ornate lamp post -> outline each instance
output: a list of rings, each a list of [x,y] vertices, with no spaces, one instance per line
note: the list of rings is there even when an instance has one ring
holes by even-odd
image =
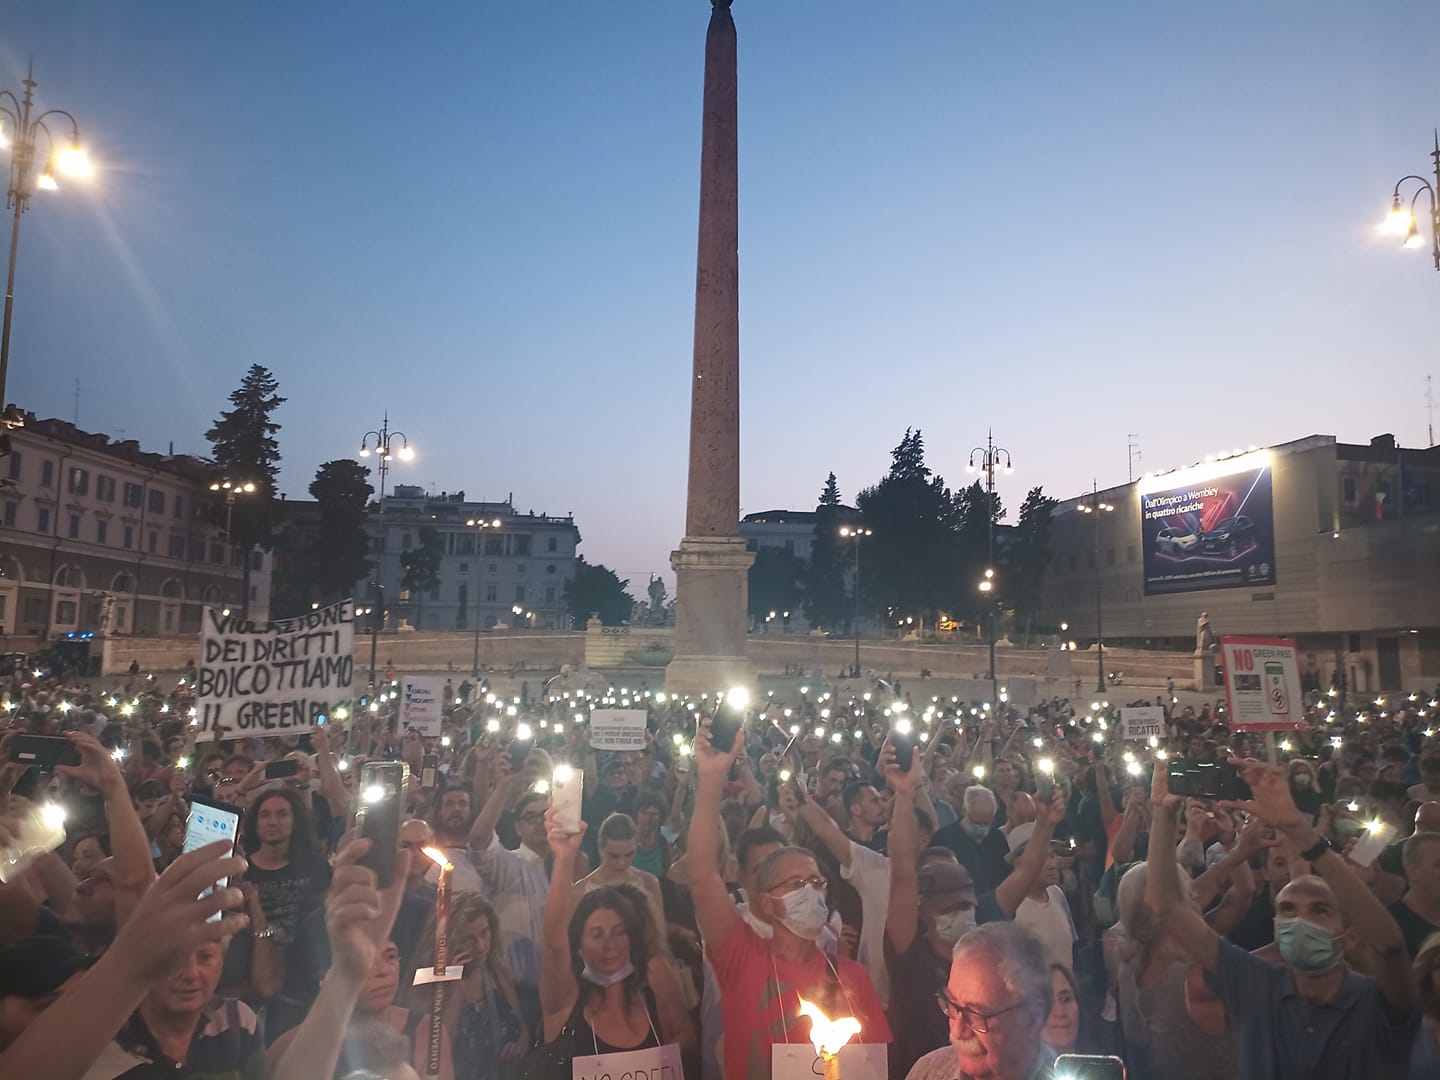
[[[860,553],[861,539],[872,536],[873,530],[861,527],[844,526],[839,529],[839,536],[853,540],[854,562],[854,573],[852,630],[854,637],[854,665],[852,678],[858,678],[860,674]]]
[[[257,489],[255,483],[248,481],[235,481],[226,479],[209,484],[210,491],[218,493],[223,492],[226,511],[225,537],[227,546],[230,550],[230,560],[233,570],[233,560],[235,549],[232,530],[233,510],[237,496],[254,494]],[[241,612],[241,620],[248,619],[248,589],[242,585]],[[249,556],[247,552],[245,556],[248,565]]]
[[[412,461],[414,453],[405,434],[399,431],[390,432],[387,412],[378,431],[368,431],[362,438],[358,454],[363,458],[374,452],[378,459],[379,487],[377,516],[379,533],[372,587],[375,612],[371,616],[370,688],[375,686],[379,628],[385,618],[385,605],[380,581],[386,538],[384,523],[386,478],[392,456],[397,456],[403,461]]]
[[[472,678],[479,680],[478,662],[481,622],[480,617],[479,568],[482,551],[482,536],[484,530],[502,527],[500,518],[489,519],[467,518],[466,524],[476,530],[476,569],[473,576],[475,589],[475,610],[474,643],[472,663]]]
[[[994,481],[996,468],[1002,468],[1006,476],[1014,472],[1009,451],[994,444],[992,431],[987,430],[987,442],[985,446],[972,448],[966,472],[983,471],[986,481],[987,509],[987,567],[978,587],[987,602],[988,678],[992,685],[992,715],[996,701],[997,691],[995,636],[995,615],[996,599],[993,593],[995,572],[995,516]]]
[[[1097,629],[1096,634],[1097,656],[1097,691],[1102,694],[1106,692],[1103,638],[1101,578],[1099,551],[1100,521],[1102,514],[1114,512],[1114,506],[1098,499],[1098,482],[1092,480],[1092,490],[1089,503],[1082,501],[1076,506],[1079,511],[1091,515],[1094,520],[1092,559],[1095,569],[1095,594]]]
[[[79,141],[78,123],[68,111],[53,108],[33,116],[33,62],[23,83],[23,95],[19,97],[9,90],[0,90],[0,149],[8,145],[10,150],[10,167],[6,207],[13,212],[3,324],[0,328],[0,406],[4,406],[13,310],[14,289],[20,221],[35,190],[52,191],[58,189],[57,173],[85,180],[93,175],[93,167]],[[70,140],[64,147],[59,144],[51,130],[52,116],[68,121]],[[38,137],[44,134],[45,166],[38,176],[34,174]],[[0,432],[18,424],[18,415],[6,412]]]
[[[1383,227],[1387,232],[1404,237],[1404,248],[1417,249],[1424,246],[1416,221],[1415,206],[1422,192],[1428,197],[1432,256],[1435,269],[1440,272],[1440,201],[1436,201],[1440,193],[1440,130],[1435,135],[1434,149],[1431,153],[1434,183],[1421,176],[1413,174],[1403,177],[1396,183],[1392,197],[1392,206]],[[1402,200],[1401,187],[1414,180],[1417,186],[1407,205]]]

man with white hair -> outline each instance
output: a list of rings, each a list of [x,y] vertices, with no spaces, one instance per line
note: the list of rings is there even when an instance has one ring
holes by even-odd
[[[1048,963],[1040,943],[1029,932],[1012,923],[996,922],[982,925],[964,935],[954,947],[949,979],[936,1004],[948,1018],[950,1044],[922,1056],[908,1073],[907,1080],[954,1080],[958,1072],[960,1080],[1049,1080],[1056,1054],[1040,1040],[1051,1008],[1052,986]]]
[[[972,785],[966,788],[963,798],[963,815],[958,823],[940,829],[934,835],[932,843],[949,849],[969,872],[980,892],[992,890],[1009,874],[1010,868],[1006,860],[1010,846],[1004,834],[994,826],[998,805],[994,792],[981,785]]]

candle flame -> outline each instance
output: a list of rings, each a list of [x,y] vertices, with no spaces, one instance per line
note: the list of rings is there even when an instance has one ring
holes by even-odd
[[[453,869],[453,865],[444,852],[437,848],[433,847],[426,847],[421,850],[425,855],[439,866],[444,871],[449,871]]]
[[[799,998],[799,1009],[801,1016],[811,1019],[810,1038],[819,1056],[830,1057],[837,1055],[842,1047],[861,1031],[860,1021],[852,1017],[841,1017],[831,1020],[813,1003]]]

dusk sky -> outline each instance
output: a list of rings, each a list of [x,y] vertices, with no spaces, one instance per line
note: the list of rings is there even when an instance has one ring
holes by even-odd
[[[1012,511],[1033,484],[1060,498],[1127,479],[1127,434],[1137,434],[1146,470],[1189,464],[1210,452],[1325,433],[1356,443],[1392,431],[1405,446],[1426,446],[1425,375],[1440,372],[1440,279],[1426,250],[1410,253],[1376,231],[1400,175],[1429,171],[1433,127],[1440,123],[1440,3],[979,3],[738,0],[743,511],[812,507],[830,469],[847,501],[883,474],[906,427],[923,428],[930,465],[954,485],[990,425],[1017,467],[1000,489]],[[23,221],[8,399],[42,415],[72,419],[78,378],[81,427],[139,440],[148,449],[208,453],[203,434],[251,362],[270,366],[282,387],[282,489],[300,499],[320,462],[350,455],[387,410],[419,455],[390,478],[577,518],[585,555],[635,579],[663,571],[683,532],[706,0],[248,4],[11,0],[0,33],[0,84],[18,92],[31,53],[41,106],[71,109],[101,171],[93,184],[38,194]]]

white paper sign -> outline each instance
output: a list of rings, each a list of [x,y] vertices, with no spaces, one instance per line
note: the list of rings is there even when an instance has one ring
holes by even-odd
[[[678,1044],[671,1043],[655,1048],[625,1052],[581,1056],[573,1057],[572,1080],[685,1080]]]
[[[824,1075],[824,1061],[815,1054],[812,1044],[789,1044],[775,1043],[772,1048],[772,1080],[813,1080]],[[888,1053],[886,1044],[851,1044],[842,1047],[838,1059],[840,1075],[847,1080],[888,1080]]]
[[[1122,706],[1121,713],[1124,739],[1145,741],[1152,737],[1165,738],[1164,724],[1165,720],[1163,706]]]
[[[399,714],[399,725],[402,732],[407,728],[414,728],[423,737],[438,737],[442,735],[443,713],[443,678],[436,676],[402,675],[401,680],[401,704]]]
[[[264,737],[308,732],[337,705],[350,701],[353,672],[353,602],[347,600],[291,619],[254,622],[207,607],[202,613],[201,662],[196,680],[198,732],[207,733],[223,729],[225,737],[246,736]]]
[[[590,744],[594,749],[612,751],[644,750],[645,746],[645,733],[648,713],[642,709],[595,709],[590,714]]]
[[[1286,730],[1304,727],[1304,707],[1294,641],[1289,639],[1222,636],[1221,645],[1230,727],[1234,730]]]

